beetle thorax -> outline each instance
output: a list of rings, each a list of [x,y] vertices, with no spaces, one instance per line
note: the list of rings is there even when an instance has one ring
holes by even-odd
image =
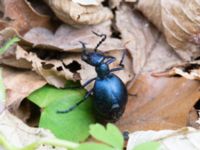
[[[108,65],[103,63],[104,64],[101,64],[95,67],[98,77],[102,78],[103,77],[104,77],[110,73],[109,66]]]

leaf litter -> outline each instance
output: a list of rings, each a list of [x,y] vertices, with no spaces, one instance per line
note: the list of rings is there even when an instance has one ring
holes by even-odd
[[[36,76],[42,76],[42,80],[57,87],[64,87],[67,80],[81,80],[81,83],[95,75],[94,68],[85,64],[80,59],[81,46],[78,41],[86,42],[89,50],[93,49],[100,39],[91,33],[92,31],[107,34],[108,40],[99,47],[99,50],[105,52],[109,55],[116,56],[117,60],[120,60],[122,50],[127,49],[129,53],[125,63],[125,70],[117,73],[125,83],[129,83],[129,93],[136,96],[129,96],[129,100],[124,116],[115,124],[123,131],[127,130],[130,132],[138,130],[147,130],[152,129],[157,130],[169,128],[176,129],[188,125],[190,118],[196,115],[188,116],[199,98],[199,83],[196,81],[192,81],[177,77],[152,77],[152,73],[163,71],[179,64],[185,64],[176,68],[177,71],[171,75],[177,74],[194,79],[198,74],[198,68],[194,67],[198,62],[194,59],[199,57],[198,49],[199,47],[199,22],[198,18],[199,10],[197,1],[177,1],[175,4],[170,1],[165,2],[157,0],[145,1],[146,0],[124,2],[120,1],[111,1],[109,5],[100,1],[73,1],[69,0],[64,2],[52,0],[46,0],[46,2],[54,12],[57,17],[71,26],[62,23],[56,28],[52,28],[52,24],[49,22],[50,16],[42,16],[37,12],[37,16],[32,18],[33,26],[28,25],[24,27],[18,24],[25,23],[28,20],[17,19],[19,10],[10,14],[4,11],[4,15],[16,17],[14,23],[3,18],[0,20],[0,27],[4,33],[11,30],[12,35],[18,35],[21,40],[18,44],[11,47],[1,56],[0,63],[6,65],[16,68],[25,70]],[[14,101],[10,106],[14,108],[15,101],[19,103],[31,92],[41,87],[37,86],[31,91],[29,86],[27,92],[16,100],[8,95],[5,95]],[[35,14],[35,10],[25,1],[21,0],[20,3],[26,8],[31,10]],[[65,9],[63,3],[67,3],[69,7]],[[42,18],[37,25],[37,17]],[[6,6],[12,6],[9,0]],[[8,39],[5,33],[2,39]],[[11,26],[14,28],[8,30],[7,26]],[[111,66],[116,67],[119,61]],[[188,70],[184,68],[191,66],[193,67]],[[70,70],[76,66],[74,71]],[[20,90],[20,86],[15,89]]]

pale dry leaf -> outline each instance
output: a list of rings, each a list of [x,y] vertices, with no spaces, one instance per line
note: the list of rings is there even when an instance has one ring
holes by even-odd
[[[76,58],[69,58],[72,57],[71,53],[62,53],[58,51],[71,51],[75,52],[82,51],[81,45],[79,41],[85,42],[88,49],[93,49],[101,39],[90,31],[97,31],[95,32],[106,34],[108,37],[106,41],[99,47],[100,50],[105,52],[109,51],[113,51],[110,55],[114,55],[118,60],[112,67],[118,67],[119,60],[121,59],[121,52],[116,51],[124,49],[120,40],[110,37],[111,33],[110,28],[109,29],[111,22],[109,21],[102,24],[81,29],[74,29],[68,26],[62,26],[57,30],[55,34],[54,34],[48,30],[39,28],[32,29],[30,32],[25,35],[25,39],[29,42],[24,41],[30,45],[31,41],[35,48],[44,48],[38,52],[46,53],[47,57],[50,52],[58,52],[54,56],[58,54],[61,57],[57,58],[53,58],[52,60],[43,60],[37,56],[36,52],[28,52],[24,50],[19,46],[12,51],[16,53],[12,55],[16,57],[4,58],[2,60],[4,64],[22,68],[29,68],[31,63],[31,68],[46,79],[48,83],[49,83],[57,87],[64,87],[66,80],[80,80],[81,78],[81,83],[85,82],[91,75],[84,72],[94,72],[91,74],[95,75],[94,69],[88,65],[86,67],[82,66],[83,70],[76,72],[78,73],[69,71],[69,68],[65,68],[61,60],[66,61],[65,65],[67,66],[75,61],[79,64],[85,64],[81,59],[80,53],[76,53]],[[127,55],[125,62],[126,69],[117,73],[120,77],[122,77],[125,84],[133,78],[131,66],[131,58]],[[13,29],[9,29],[4,29],[10,32],[17,34]],[[26,67],[21,65],[22,66],[16,66],[21,62],[27,65]],[[53,51],[45,51],[49,49]],[[12,64],[10,62],[17,62]]]
[[[55,60],[57,59],[49,60],[43,60],[39,58],[36,54],[37,53],[29,52],[29,53],[20,47],[18,45],[16,53],[17,57],[21,59],[25,59],[32,64],[32,70],[36,71],[39,75],[40,75],[50,84],[60,88],[65,86],[66,80],[77,80],[73,78],[73,72],[70,72],[69,69],[65,69],[65,68],[61,60]]]
[[[131,2],[136,3],[140,0],[125,0],[125,2]]]
[[[104,0],[72,0],[72,2],[77,3],[81,5],[87,5],[85,6],[90,5],[97,5],[95,6],[100,5],[102,4],[100,3]]]
[[[18,68],[29,69],[31,69],[31,63],[30,63],[24,59],[17,59],[16,56],[16,48],[17,44],[15,44],[13,45],[7,49],[4,53],[0,55],[0,64],[6,64],[6,65]],[[15,36],[15,32],[10,32],[13,30],[2,30],[4,31],[0,32],[0,42],[2,46],[8,41]]]
[[[165,39],[163,35],[162,34],[159,39],[155,45],[155,46],[148,58],[145,65],[143,69],[143,72],[155,72],[164,71],[169,68],[174,66],[174,65],[182,63],[182,61],[168,44]]]
[[[140,0],[137,5],[137,8],[152,22],[164,33],[166,38],[168,42],[183,59],[188,60],[198,57],[200,54],[198,40],[198,36],[200,28],[200,20],[199,16],[200,12],[200,4],[198,0],[183,0],[185,1],[179,0],[176,1],[172,0],[167,1],[157,0]]]
[[[41,26],[50,28],[51,27],[50,24],[49,17],[44,15],[42,15],[35,11],[34,10],[28,2],[24,0],[1,0],[1,2],[3,6],[3,10],[4,14],[3,18],[9,18],[10,21],[7,21],[7,25],[12,27],[16,29],[20,34],[23,34],[30,29],[37,26]]]
[[[122,1],[123,0],[109,0],[109,4],[111,8],[116,8],[117,6],[117,9],[120,5]]]
[[[113,16],[113,15],[110,9],[102,6],[101,4],[97,5],[90,5],[92,4],[86,5],[86,3],[83,4],[85,5],[80,4],[80,0],[79,3],[78,3],[71,0],[44,0],[52,9],[58,18],[59,18],[64,22],[71,25],[75,26],[82,25],[87,25],[98,24],[111,19]]]
[[[67,51],[81,51],[81,45],[79,41],[86,43],[86,47],[89,49],[94,49],[94,48],[100,40],[101,38],[92,33],[92,31],[94,31],[100,34],[106,34],[107,38],[105,42],[99,47],[99,50],[103,51],[116,50],[124,49],[122,42],[118,39],[109,37],[111,36],[110,25],[111,27],[111,21],[108,21],[98,25],[82,27],[81,29],[76,29],[70,26],[65,25],[61,25],[54,33],[51,31],[44,28],[34,28],[27,33],[25,34],[24,39],[32,43],[33,43],[34,47],[36,48],[40,48],[40,47],[54,50]]]
[[[39,74],[44,77],[44,78],[48,83],[57,87],[64,87],[66,82],[66,80],[75,80],[73,81],[80,80],[82,84],[86,82],[89,79],[96,76],[95,68],[87,64],[81,60],[80,53],[76,53],[62,54],[62,58],[58,59],[44,60],[40,59],[35,53],[31,52],[29,52],[29,53],[18,46],[17,49],[17,53],[16,51],[17,58],[24,59],[32,63],[32,68]],[[125,70],[117,72],[117,75],[122,78],[125,84],[126,83],[132,79],[133,77],[131,68],[131,61],[129,56],[127,55],[125,60],[124,62],[125,66]],[[112,52],[107,53],[107,55],[116,56],[116,58],[119,58],[123,55],[121,51],[110,51]],[[111,68],[114,68],[119,67],[118,66],[120,59],[118,59],[116,62],[111,65]]]
[[[122,39],[125,46],[129,51],[133,59],[133,66],[134,72],[135,74],[139,74],[144,66],[159,37],[160,33],[143,17],[138,13],[137,12],[133,12],[131,8],[130,9],[127,5],[123,5],[116,13],[116,23],[119,30],[121,34]]]
[[[0,64],[4,64],[15,67],[19,68],[30,69],[31,67],[30,63],[23,59],[18,59],[17,61],[16,57],[16,53],[15,55],[17,43],[13,43],[13,45],[11,45],[11,46],[7,48],[5,52],[2,52],[4,53],[0,55]],[[18,36],[16,31],[11,28],[7,28],[1,31],[0,32],[0,47],[6,46],[5,45],[6,43],[13,38],[17,36]]]
[[[200,130],[197,130],[193,128],[189,128],[188,126],[188,128],[184,128],[177,130],[170,130],[152,131],[138,131],[130,134],[130,136],[127,147],[127,150],[133,150],[137,145],[142,144],[146,142],[156,142],[160,143],[158,150],[175,150],[179,149],[190,150],[199,150],[200,148],[199,144],[200,136]]]
[[[170,76],[179,75],[186,78],[186,79],[193,80],[200,80],[200,62],[199,60],[196,60],[188,62],[183,62],[176,65],[166,71],[162,72],[159,72],[152,75],[159,77],[166,76]]]
[[[5,103],[6,99],[5,88],[3,83],[2,72],[2,68],[0,68],[0,115],[2,113],[5,108]]]
[[[55,138],[54,135],[47,130],[40,128],[32,128],[23,123],[23,122],[11,114],[7,111],[4,111],[0,116],[0,133],[2,137],[3,135],[8,142],[9,140],[9,144],[11,144],[17,147],[17,148],[21,148],[28,145],[33,143],[34,142],[39,141],[45,138],[46,139],[53,139]],[[36,149],[39,150],[52,150],[50,149],[58,150],[64,150],[64,148],[61,148],[57,147],[53,148],[52,146],[40,146]]]
[[[46,83],[47,82],[35,73],[31,71],[26,70],[22,70],[6,67],[4,65],[3,70],[3,82],[5,86],[6,92],[6,107],[10,109],[13,112],[17,111],[18,108],[22,100],[35,90],[45,85]]]

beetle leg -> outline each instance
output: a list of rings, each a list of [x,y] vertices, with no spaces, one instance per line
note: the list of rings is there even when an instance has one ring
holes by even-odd
[[[85,87],[93,81],[96,80],[97,77],[95,77],[85,82],[81,87],[84,88]]]
[[[97,77],[95,77],[85,82],[82,86],[79,86],[69,87],[73,89],[76,88],[84,88],[93,81],[96,80]]]
[[[84,97],[85,98],[75,104],[69,108],[65,110],[58,110],[57,113],[67,113],[73,110],[77,107],[82,103],[87,100],[87,99],[89,96],[93,91],[93,89],[89,90],[91,91],[88,91]]]
[[[108,60],[104,63],[109,64],[113,63],[116,59],[115,57],[111,56],[105,56],[105,59],[103,60],[108,59]],[[123,62],[126,54],[126,52],[124,49],[121,60],[120,61],[119,66],[124,67],[124,66]]]
[[[102,37],[102,39],[100,41],[94,49],[95,53],[96,52],[99,46],[105,41],[107,37],[106,34],[99,34],[94,31],[92,31],[94,35],[95,34],[97,36]]]
[[[109,65],[109,64],[113,63],[116,59],[115,57],[111,56],[105,56],[105,59],[103,60],[108,59],[105,63]]]
[[[110,70],[110,72],[121,71],[119,70],[124,70],[124,67],[119,67],[121,68],[114,68]]]
[[[124,50],[122,56],[121,60],[120,61],[119,66],[123,67],[124,69],[124,64],[123,63],[126,53],[127,53],[126,50]]]
[[[84,51],[86,51],[86,47],[85,44],[87,44],[81,41],[78,42],[82,45],[83,52]]]

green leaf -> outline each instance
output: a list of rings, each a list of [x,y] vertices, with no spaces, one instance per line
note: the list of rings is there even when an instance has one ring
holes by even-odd
[[[54,87],[49,85],[45,85],[45,86],[35,91],[28,96],[28,99],[37,105],[41,108],[44,108],[56,100],[71,99],[73,99],[73,97],[80,97],[79,101],[81,99],[84,93],[84,92],[80,90],[76,90],[72,89],[73,90],[67,89],[58,89]]]
[[[6,97],[4,84],[3,83],[2,73],[2,69],[0,67],[0,102],[4,102]]]
[[[83,143],[85,144],[81,144],[76,150],[115,150],[115,149],[109,146],[103,144],[91,143]]]
[[[41,127],[49,129],[56,135],[56,137],[67,140],[76,141],[84,141],[89,135],[89,125],[95,122],[94,116],[92,110],[92,99],[90,98],[75,109],[72,111],[68,113],[64,113],[64,114],[57,113],[58,110],[64,110],[75,104],[77,102],[83,99],[86,93],[86,90],[81,89],[58,89],[54,87],[47,85],[31,94],[28,98],[29,99],[43,109],[40,120],[39,125]]]
[[[159,142],[149,141],[151,142],[146,142],[138,145],[132,150],[158,150],[160,146],[160,143]]]
[[[20,41],[21,40],[17,37],[14,37],[12,38],[5,43],[3,47],[0,48],[0,54],[2,54],[10,47],[16,43]]]
[[[123,144],[124,142],[123,137],[121,133],[117,127],[112,124],[108,123],[110,124],[107,124],[107,131],[102,125],[98,124],[92,125],[90,127],[90,134],[96,139],[112,146],[115,148],[119,149],[123,149]]]

